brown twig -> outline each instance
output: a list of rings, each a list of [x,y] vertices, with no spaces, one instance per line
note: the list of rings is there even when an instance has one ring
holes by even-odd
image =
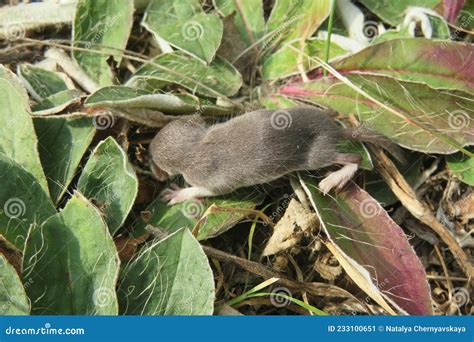
[[[358,302],[361,302],[351,294],[345,290],[336,286],[323,283],[309,282],[300,282],[289,279],[283,274],[275,270],[255,262],[244,259],[211,247],[202,245],[202,247],[207,256],[225,262],[230,262],[249,272],[257,275],[263,278],[267,278],[278,277],[280,284],[294,291],[302,292],[306,292],[314,296],[349,298]],[[370,312],[368,308],[366,312]]]
[[[472,281],[474,275],[472,265],[468,257],[452,235],[435,217],[427,205],[418,199],[415,192],[400,173],[396,167],[383,151],[378,148],[370,146],[371,150],[376,158],[375,159],[377,169],[387,184],[403,205],[411,214],[434,231],[448,247],[455,259],[462,268],[468,278]]]

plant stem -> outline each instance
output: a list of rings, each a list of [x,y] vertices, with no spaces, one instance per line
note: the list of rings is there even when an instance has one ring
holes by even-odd
[[[329,60],[330,46],[331,35],[332,33],[334,16],[336,4],[336,0],[330,0],[331,2],[330,6],[330,10],[328,26],[328,33],[326,42],[325,61],[327,64]],[[323,75],[326,77],[328,73],[327,69],[323,69]]]

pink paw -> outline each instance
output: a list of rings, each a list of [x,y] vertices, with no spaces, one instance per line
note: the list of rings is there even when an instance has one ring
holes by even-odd
[[[166,202],[169,204],[167,205],[173,205],[190,199],[194,199],[195,198],[194,193],[190,190],[193,188],[181,188],[175,184],[171,184],[169,188],[164,189],[160,194],[160,198]]]

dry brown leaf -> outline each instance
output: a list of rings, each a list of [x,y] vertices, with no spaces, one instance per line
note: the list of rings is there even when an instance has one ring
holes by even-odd
[[[333,281],[342,273],[342,268],[340,264],[335,259],[331,253],[326,253],[319,256],[315,263],[313,267],[315,271],[319,273],[323,278],[328,280]]]
[[[284,215],[275,226],[271,237],[262,254],[262,256],[267,256],[275,254],[294,246],[299,242],[304,233],[310,231],[318,226],[318,220],[317,215],[306,209],[295,199],[292,199],[289,204]]]

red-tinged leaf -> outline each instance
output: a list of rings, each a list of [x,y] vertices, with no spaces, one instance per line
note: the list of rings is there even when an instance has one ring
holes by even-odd
[[[421,152],[449,154],[460,150],[462,146],[474,144],[474,132],[472,126],[474,119],[474,102],[471,96],[465,92],[452,90],[448,92],[434,89],[422,83],[403,81],[391,77],[373,74],[358,74],[354,73],[344,75],[350,82],[371,96],[372,100],[364,96],[345,83],[333,77],[320,78],[304,83],[293,83],[280,88],[279,94],[292,98],[329,106],[338,111],[347,115],[356,114],[364,125],[371,129],[388,137],[403,147]],[[384,108],[381,104],[394,110],[397,114]]]
[[[454,24],[459,13],[459,12],[462,8],[464,6],[465,0],[444,0],[443,3],[444,12],[444,16],[447,20],[449,23]]]
[[[474,48],[472,44],[456,42],[440,41],[418,38],[404,38],[386,41],[370,46],[355,54],[337,62],[332,66],[342,74],[361,73],[380,74],[394,77],[401,80],[423,82],[436,89],[445,89],[462,90],[470,93],[474,93]],[[309,77],[316,78],[322,75],[320,68]]]
[[[373,282],[377,286],[384,297],[395,303],[409,314],[418,315],[428,315],[432,314],[430,290],[423,267],[415,252],[409,243],[403,231],[390,217],[380,204],[365,191],[352,183],[347,186],[335,197],[328,195],[324,196],[317,188],[313,181],[306,179],[303,184],[320,219],[322,227],[330,239],[350,258],[365,268],[369,272]]]

